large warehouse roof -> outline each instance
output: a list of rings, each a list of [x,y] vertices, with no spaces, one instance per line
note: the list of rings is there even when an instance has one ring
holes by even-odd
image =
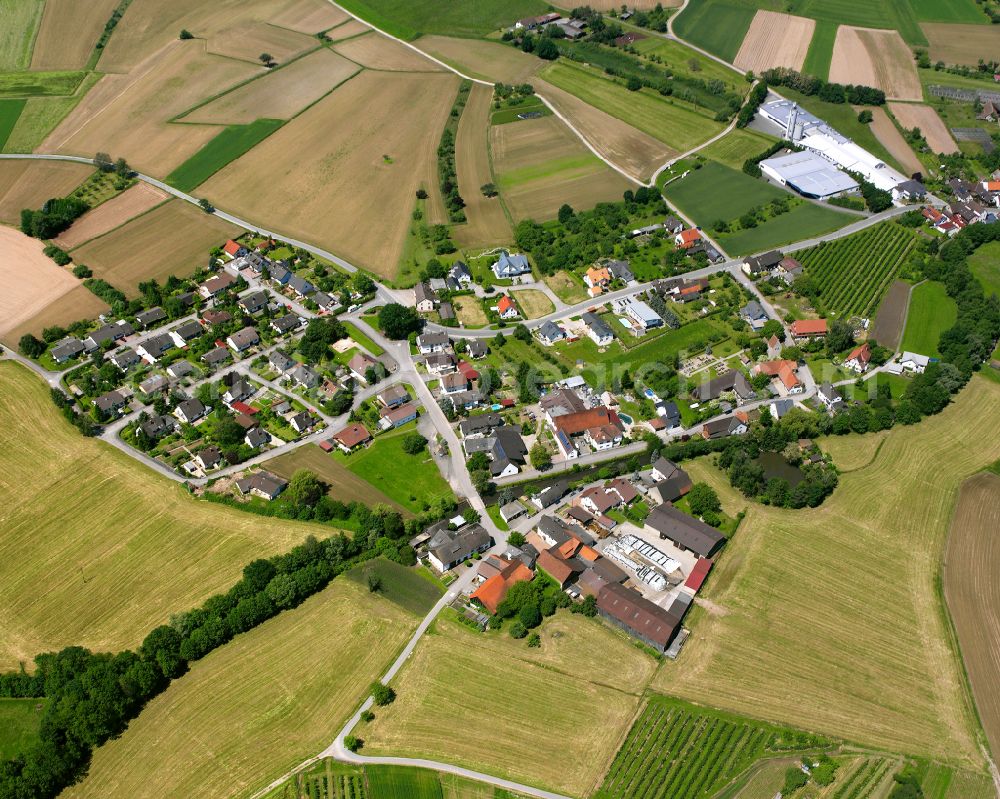
[[[813,134],[803,138],[798,144],[822,155],[845,169],[859,173],[878,188],[888,191],[907,179],[900,174],[870,153],[852,141],[848,140],[842,142],[822,134]]]
[[[780,180],[806,196],[822,198],[834,195],[857,188],[858,184],[848,175],[840,171],[826,159],[810,151],[803,151],[765,160],[760,163],[761,169],[767,174]]]

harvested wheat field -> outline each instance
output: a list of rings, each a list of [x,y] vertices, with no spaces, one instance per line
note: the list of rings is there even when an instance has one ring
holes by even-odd
[[[53,240],[55,244],[67,251],[79,246],[124,224],[135,217],[148,211],[166,200],[169,195],[155,187],[143,182],[139,182],[119,195],[103,203],[75,221],[71,227]]]
[[[901,103],[889,103],[888,108],[892,114],[903,128],[908,129],[919,128],[932,150],[936,153],[957,153],[959,149],[949,130],[934,108],[923,104]]]
[[[635,712],[656,662],[602,623],[563,611],[545,620],[540,630],[541,646],[533,649],[505,634],[483,636],[446,617],[437,622],[434,634],[425,635],[393,683],[398,696],[393,704],[377,713],[375,720],[358,731],[368,753],[424,757],[457,764],[577,796],[588,795],[603,774]],[[525,734],[529,730],[544,730],[544,734]],[[462,730],[474,730],[476,734],[455,734]]]
[[[84,2],[77,0],[46,0],[41,24],[35,39],[31,63],[31,70],[76,70],[85,67],[110,16],[118,4],[118,0],[91,0]]]
[[[619,200],[625,190],[634,186],[591,153],[560,119],[554,115],[491,127],[490,133],[495,172],[500,190],[515,221],[528,218],[540,221],[554,218],[560,206],[566,202],[580,209],[593,207],[597,202]]]
[[[266,111],[268,118],[289,119],[331,91],[339,84],[359,71],[358,66],[328,49],[323,48],[237,88],[183,117],[184,122],[228,124],[250,124]]]
[[[0,222],[8,224],[19,224],[21,210],[25,208],[39,208],[46,200],[68,195],[95,171],[90,165],[53,161],[5,160],[0,162]]]
[[[260,65],[259,57],[260,53],[269,53],[279,65],[317,46],[317,40],[311,36],[264,22],[245,21],[219,31],[206,41],[207,53],[239,59]]]
[[[137,646],[152,627],[166,623],[171,613],[189,608],[234,584],[248,561],[287,550],[310,535],[330,535],[330,527],[267,518],[194,499],[178,483],[168,480],[103,442],[83,437],[63,419],[49,398],[49,387],[24,366],[0,361],[0,504],[3,508],[3,532],[0,536],[0,668],[10,670],[39,653],[75,644],[103,651]]]
[[[345,57],[364,67],[377,70],[417,72],[442,71],[443,68],[409,48],[378,33],[373,32],[342,41],[333,45],[333,49]]]
[[[466,202],[465,211],[469,223],[454,228],[454,235],[461,246],[472,247],[507,243],[511,238],[511,230],[499,197],[486,198],[479,189],[484,184],[494,182],[491,170],[488,149],[489,121],[492,108],[492,89],[478,84],[473,84],[459,123],[456,140],[456,166],[460,193]]]
[[[785,67],[801,71],[811,42],[816,23],[813,19],[759,9],[755,15],[733,63],[741,70],[759,73],[771,68]]]
[[[203,100],[264,71],[264,67],[224,57],[205,54],[205,42],[176,40],[126,75],[106,75],[41,145],[44,150],[87,156],[108,148],[111,141],[115,155],[123,157],[137,170],[160,176],[168,174],[221,131],[220,126],[175,124],[168,121]]]
[[[694,633],[677,664],[665,662],[654,682],[660,690],[725,709],[826,734],[887,751],[903,751],[981,770],[984,762],[976,741],[976,719],[963,684],[962,666],[941,610],[936,586],[945,540],[958,490],[965,478],[1000,457],[1000,438],[982,433],[1000,427],[1000,385],[976,376],[947,409],[912,426],[891,429],[869,464],[842,475],[837,490],[819,508],[799,511],[770,508],[751,502],[738,532],[718,562],[705,596],[724,611],[718,615],[700,614],[692,621]],[[719,483],[727,479],[716,470]]]
[[[350,38],[371,31],[371,27],[359,20],[351,18],[327,32],[329,39],[335,42]]]
[[[882,89],[889,98],[921,101],[923,94],[912,53],[897,31],[880,30],[841,25],[837,32],[829,75],[829,81],[845,84],[860,84]]]
[[[208,180],[199,190],[219,206],[290,236],[312,241],[387,278],[395,274],[410,223],[414,193],[419,186],[437,184],[436,152],[441,132],[457,91],[458,79],[449,74],[415,74],[365,71],[346,83]]]
[[[248,22],[268,22],[276,26],[312,35],[340,23],[348,15],[325,0],[218,0],[209,4],[201,0],[175,0],[167,4],[159,0],[134,0],[118,25],[99,62],[99,70],[106,72],[126,72],[165,46],[176,40],[180,29],[187,29],[200,39],[211,39],[220,32]]]
[[[0,226],[0,331],[0,336],[4,336],[39,312],[47,305],[80,285],[78,280],[66,269],[58,266],[43,253],[44,244],[10,227]]]
[[[209,654],[146,706],[121,737],[97,749],[86,779],[64,793],[68,799],[127,796],[137,799],[170,796],[198,799],[250,795],[326,746],[418,624],[418,617],[343,575],[323,591]],[[171,758],[148,758],[149,751],[170,751]]]
[[[1000,49],[1000,35],[995,28],[988,24],[921,23],[921,27],[930,43],[929,54],[932,61],[941,60],[948,64],[962,64],[977,66],[980,59],[987,61],[995,60]]]
[[[504,44],[482,40],[456,38],[438,35],[428,35],[420,38],[414,42],[415,46],[446,63],[452,65],[471,77],[496,82],[515,84],[527,82],[544,65],[538,58]]]
[[[993,752],[1000,748],[1000,695],[996,690],[1000,677],[1000,582],[996,579],[1000,571],[1000,476],[987,472],[968,479],[962,486],[946,549],[943,579],[945,597],[954,622],[979,715]]]
[[[22,335],[29,333],[40,338],[46,327],[55,326],[65,327],[77,321],[94,319],[110,310],[110,306],[77,281],[77,285],[43,307],[28,319],[0,336],[0,340],[14,349]]]
[[[72,251],[74,261],[90,266],[96,277],[105,279],[129,297],[138,296],[138,283],[152,279],[162,282],[171,275],[188,276],[207,263],[209,249],[244,231],[237,226],[205,213],[198,207],[178,199],[174,199]]]
[[[657,168],[679,152],[621,120],[589,104],[575,96],[541,79],[535,79],[535,83],[541,93],[587,140],[602,155],[618,165],[631,176],[641,181],[649,180]]]
[[[923,167],[913,150],[893,123],[883,107],[875,107],[867,109],[874,115],[870,128],[878,140],[899,163],[907,174],[911,174],[923,171]],[[860,112],[861,107],[855,107],[855,110]]]

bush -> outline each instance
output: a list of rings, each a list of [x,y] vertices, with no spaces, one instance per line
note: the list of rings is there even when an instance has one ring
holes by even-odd
[[[798,766],[790,766],[785,773],[785,778],[781,793],[783,797],[786,797],[803,787],[808,783],[808,777]]]
[[[82,264],[77,264],[72,271],[75,277],[82,279],[90,278],[93,274],[92,270],[87,266]]]
[[[416,432],[413,432],[406,435],[402,441],[402,448],[404,452],[411,455],[415,455],[423,451],[427,444],[427,439],[422,435]]]
[[[344,739],[344,744],[345,748],[352,752],[357,752],[363,744],[362,740],[353,735],[347,735]]]
[[[528,631],[524,624],[519,620],[515,620],[510,627],[510,635],[516,639],[521,639],[527,636]]]

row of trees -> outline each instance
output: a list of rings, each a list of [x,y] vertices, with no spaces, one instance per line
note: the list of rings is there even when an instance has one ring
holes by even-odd
[[[440,187],[450,220],[454,223],[466,222],[466,216],[464,211],[465,203],[459,192],[455,156],[455,131],[458,120],[466,103],[471,86],[468,81],[463,81],[459,88],[458,95],[450,113],[451,120],[443,131],[437,152]]]
[[[881,90],[870,86],[832,83],[812,75],[803,74],[791,68],[779,67],[764,71],[761,76],[769,85],[786,87],[810,96],[816,95],[820,100],[836,104],[849,103],[853,105],[884,105],[886,101],[885,93]]]

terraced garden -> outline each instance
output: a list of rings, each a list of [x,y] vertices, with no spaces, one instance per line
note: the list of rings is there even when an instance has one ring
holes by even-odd
[[[898,273],[901,266],[915,244],[915,238],[911,232],[895,223],[885,223],[831,243],[824,243],[796,255],[819,290],[822,302],[826,309],[845,317],[857,315],[871,317]]]
[[[694,799],[711,796],[758,760],[770,754],[787,753],[821,746],[826,742],[810,734],[784,730],[751,720],[712,711],[665,697],[654,697],[633,726],[613,762],[596,799],[643,799],[666,796],[676,799]]]

